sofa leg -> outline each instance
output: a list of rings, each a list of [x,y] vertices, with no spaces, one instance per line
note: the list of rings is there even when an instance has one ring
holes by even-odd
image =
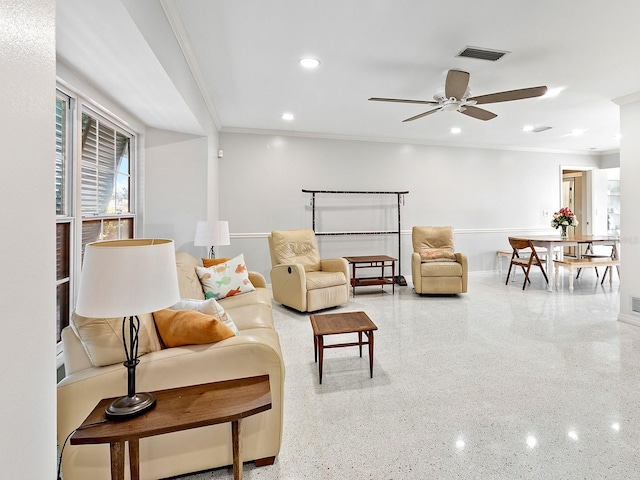
[[[273,457],[267,457],[255,460],[255,463],[256,467],[261,467],[266,466],[273,465],[275,461],[276,456],[271,456]]]

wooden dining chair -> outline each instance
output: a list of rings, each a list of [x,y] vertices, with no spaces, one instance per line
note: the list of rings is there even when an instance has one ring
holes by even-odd
[[[531,240],[509,237],[509,242],[513,250],[507,278],[505,284],[506,286],[508,283],[510,274],[513,266],[520,267],[523,269],[525,276],[522,289],[525,289],[527,282],[530,283],[529,274],[532,266],[538,266],[541,270],[548,285],[548,278],[543,267],[545,260],[540,259]],[[529,248],[528,257],[521,257],[518,251]]]

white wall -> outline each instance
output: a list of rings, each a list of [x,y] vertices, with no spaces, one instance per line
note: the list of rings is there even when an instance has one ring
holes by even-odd
[[[640,205],[640,190],[638,186],[640,179],[640,138],[637,133],[640,126],[640,93],[631,102],[621,104],[621,131],[620,168],[620,188],[621,216],[620,220],[621,238],[621,246],[620,291],[620,320],[635,324],[640,326],[640,314],[631,311],[631,296],[640,299],[640,235],[640,211],[637,206]]]
[[[551,217],[543,217],[543,210],[552,213],[560,207],[560,167],[564,165],[597,167],[599,158],[595,156],[447,147],[261,134],[221,132],[220,146],[224,151],[224,158],[220,160],[220,217],[229,220],[233,244],[221,250],[225,256],[244,252],[250,267],[268,276],[270,265],[266,236],[272,229],[311,228],[310,194],[302,193],[301,189],[344,190],[409,191],[402,209],[402,275],[410,275],[409,259],[411,250],[410,228],[414,225],[451,225],[455,226],[457,247],[468,254],[471,271],[495,269],[495,250],[508,246],[507,235],[520,232],[554,233],[549,225]],[[315,231],[396,229],[395,197],[364,197],[317,196],[320,219]],[[323,256],[383,254],[398,256],[397,238],[393,237],[355,237],[320,237],[320,245]]]
[[[0,304],[2,331],[0,342],[0,362],[3,366],[2,393],[0,400],[0,453],[1,477],[9,479],[55,479],[56,455],[55,424],[56,413],[55,378],[56,363],[55,356],[55,224],[54,183],[55,131],[53,117],[55,102],[55,2],[51,0],[3,0],[0,4],[0,75],[3,91],[0,101],[3,181],[0,197],[3,233],[0,237],[1,274],[0,281]]]
[[[200,220],[207,220],[208,188],[208,138],[149,128],[145,136],[145,215],[144,236],[169,238],[174,240],[176,248],[200,256],[204,255],[205,248],[193,246],[196,222]]]

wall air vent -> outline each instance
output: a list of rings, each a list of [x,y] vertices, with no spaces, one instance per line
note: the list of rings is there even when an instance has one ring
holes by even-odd
[[[631,297],[631,310],[632,312],[640,314],[640,298],[636,297]]]
[[[460,57],[473,58],[477,59],[493,61],[497,61],[505,55],[511,52],[483,48],[477,47],[468,46],[460,52],[457,56]]]
[[[552,129],[552,127],[546,126],[540,126],[542,127],[537,127],[530,131],[537,133],[542,132],[547,130]]]

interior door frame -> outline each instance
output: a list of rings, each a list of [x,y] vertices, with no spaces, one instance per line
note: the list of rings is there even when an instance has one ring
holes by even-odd
[[[582,225],[582,234],[591,235],[593,231],[593,187],[592,174],[596,167],[582,166],[571,166],[561,165],[559,173],[559,198],[561,202],[563,198],[563,183],[565,172],[570,174],[570,171],[577,171],[581,172],[581,198],[582,216],[578,220]]]

